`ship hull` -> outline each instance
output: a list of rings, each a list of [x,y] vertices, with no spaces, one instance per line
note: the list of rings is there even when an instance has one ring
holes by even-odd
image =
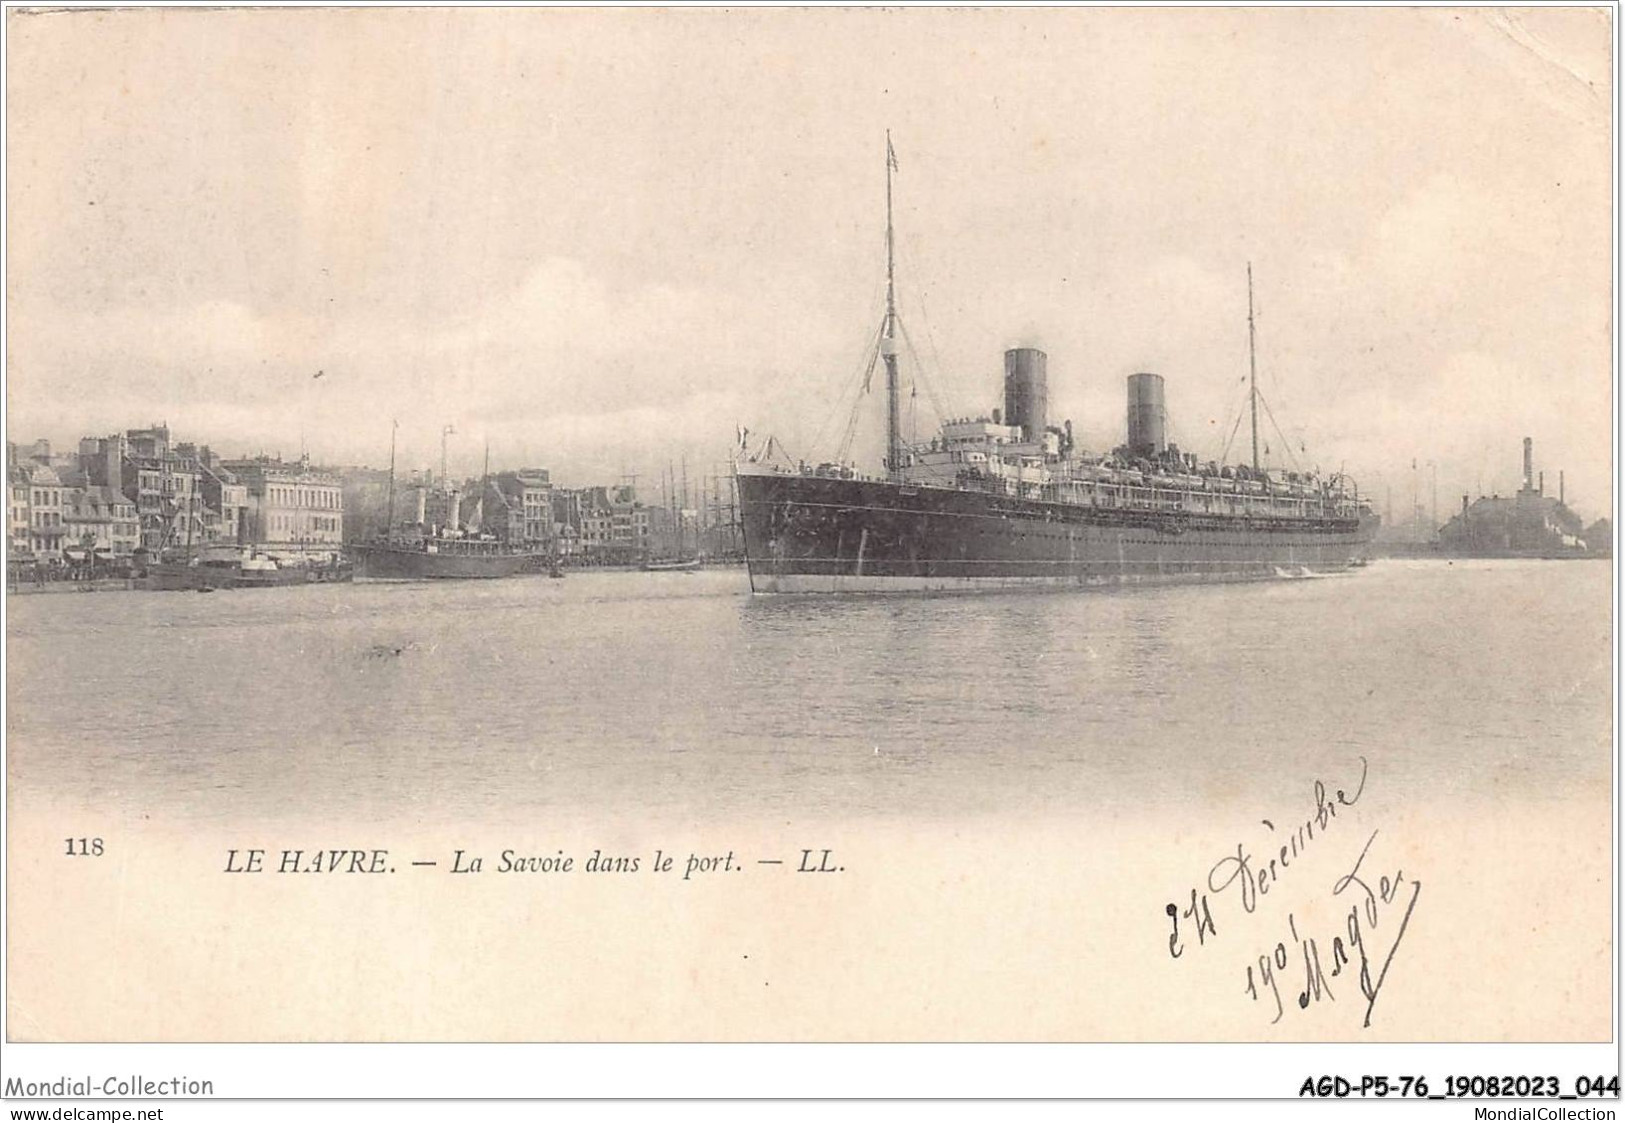
[[[147,587],[159,591],[176,591],[259,588],[275,588],[320,583],[348,582],[354,573],[349,564],[269,569],[247,569],[235,566],[202,565],[192,566],[174,563],[152,563],[147,568]]]
[[[399,580],[442,579],[490,579],[514,576],[533,566],[535,555],[519,553],[483,554],[430,553],[426,551],[384,546],[359,546],[350,548],[355,556],[357,577],[368,579]]]
[[[340,565],[318,565],[272,570],[257,570],[245,569],[238,572],[237,588],[269,588],[322,583],[340,583],[352,581],[354,574],[353,567],[348,563]]]
[[[150,563],[146,569],[146,588],[158,591],[183,591],[227,589],[235,588],[238,581],[238,572],[236,568],[197,566],[174,563]]]
[[[1359,519],[1251,517],[1158,510],[1089,507],[962,490],[818,476],[741,473],[738,480],[746,553],[753,591],[764,593],[978,592],[1025,588],[1074,588],[1246,581],[1342,571],[1366,553],[1375,524]]]

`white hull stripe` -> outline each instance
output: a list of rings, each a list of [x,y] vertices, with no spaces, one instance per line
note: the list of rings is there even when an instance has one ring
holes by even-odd
[[[1018,588],[1107,588],[1128,585],[1193,584],[1287,579],[1312,576],[1309,570],[1296,566],[1297,571],[1253,570],[1207,574],[1128,574],[1110,577],[1011,576],[953,577],[827,575],[776,575],[752,573],[754,592],[787,594],[844,592],[859,593],[959,591],[968,592]]]

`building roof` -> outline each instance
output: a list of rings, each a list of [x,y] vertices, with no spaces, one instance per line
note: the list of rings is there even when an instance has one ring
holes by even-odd
[[[336,472],[313,466],[306,460],[289,462],[276,458],[262,456],[253,458],[223,460],[219,462],[220,468],[233,474],[238,482],[252,484],[274,479],[279,482],[289,482],[336,486],[342,486],[342,480]]]

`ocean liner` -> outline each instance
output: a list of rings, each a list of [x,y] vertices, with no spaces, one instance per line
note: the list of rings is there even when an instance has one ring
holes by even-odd
[[[1156,373],[1135,373],[1127,378],[1127,440],[1111,453],[1088,455],[1074,447],[1072,427],[1048,424],[1047,356],[1035,348],[1014,348],[1004,354],[1003,407],[982,418],[949,420],[927,444],[905,443],[901,430],[892,192],[896,158],[887,135],[887,279],[885,312],[868,360],[884,362],[887,409],[885,475],[870,477],[841,462],[785,465],[774,461],[772,438],[753,456],[743,442],[735,463],[745,551],[752,591],[763,593],[934,591],[1253,580],[1342,570],[1365,561],[1378,519],[1346,476],[1264,468],[1259,456],[1257,365],[1251,267],[1248,271],[1252,460],[1243,465],[1202,462],[1168,442],[1164,379]]]

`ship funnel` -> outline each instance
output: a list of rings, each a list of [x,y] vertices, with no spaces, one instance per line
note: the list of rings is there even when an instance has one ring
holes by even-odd
[[[1005,351],[1005,424],[1021,427],[1024,441],[1040,441],[1047,426],[1047,358],[1044,352],[1035,348],[1016,348]]]
[[[1127,444],[1131,455],[1146,457],[1160,456],[1166,449],[1166,417],[1163,376],[1153,373],[1135,373],[1127,379],[1128,398],[1127,407]]]

